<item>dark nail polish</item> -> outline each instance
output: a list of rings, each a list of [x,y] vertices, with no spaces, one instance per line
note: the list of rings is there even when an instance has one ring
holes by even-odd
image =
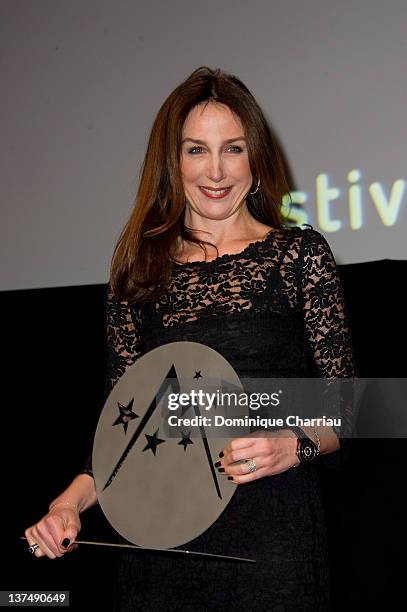
[[[233,480],[233,477],[232,476],[228,476],[227,479],[229,480]]]
[[[69,544],[70,544],[70,542],[69,538],[65,538],[62,542],[63,543],[61,543],[64,548],[68,548]]]
[[[219,469],[218,467],[218,471],[224,473],[225,471],[226,470],[222,467],[220,467]]]
[[[222,450],[219,454],[219,456],[221,459],[224,455],[223,451]]]
[[[218,461],[214,464],[216,468],[219,468],[221,466],[221,462],[219,461]]]

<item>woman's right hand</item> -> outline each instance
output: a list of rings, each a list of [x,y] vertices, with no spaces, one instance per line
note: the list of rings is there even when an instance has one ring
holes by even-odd
[[[37,557],[47,556],[50,558],[60,557],[76,548],[75,540],[81,528],[81,524],[78,509],[72,505],[57,504],[37,523],[25,530],[25,535],[27,539],[27,543],[29,547],[38,544],[33,554]]]

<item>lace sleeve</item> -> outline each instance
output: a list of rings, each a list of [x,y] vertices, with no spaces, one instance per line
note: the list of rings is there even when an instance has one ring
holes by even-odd
[[[105,398],[107,398],[117,381],[124,373],[128,366],[132,365],[140,354],[140,327],[141,325],[139,309],[131,306],[126,302],[118,302],[110,293],[107,300],[106,316],[107,336],[106,383],[105,390]]]
[[[305,229],[303,233],[300,261],[301,304],[304,318],[306,339],[313,359],[314,375],[328,378],[337,377],[356,377],[356,367],[354,359],[351,336],[344,299],[342,284],[333,254],[325,238],[319,233],[312,229]]]
[[[301,304],[304,320],[306,341],[308,345],[312,363],[313,376],[332,379],[341,378],[354,378],[357,374],[348,319],[341,280],[332,251],[324,237],[314,229],[305,229],[303,235],[300,256],[300,276]],[[352,397],[347,397],[348,388],[343,396],[341,391],[339,400],[342,425],[336,432],[338,437],[351,434],[354,418]],[[339,453],[334,453],[323,457],[325,465],[337,468]],[[341,450],[347,445],[341,439]]]
[[[106,373],[104,399],[105,401],[119,378],[123,375],[127,368],[135,362],[140,353],[140,329],[141,325],[139,309],[131,306],[126,302],[120,302],[109,292],[107,297],[106,310]],[[91,453],[82,466],[81,473],[92,475]]]

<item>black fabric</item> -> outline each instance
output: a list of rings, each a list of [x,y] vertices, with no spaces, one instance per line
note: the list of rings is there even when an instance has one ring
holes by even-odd
[[[282,228],[271,231],[265,240],[250,244],[239,254],[221,256],[209,262],[174,264],[171,283],[166,294],[156,303],[137,308],[110,297],[108,303],[109,389],[139,356],[160,345],[181,340],[202,342],[220,352],[242,377],[302,377],[306,376],[353,377],[355,373],[351,339],[339,275],[330,249],[322,235],[312,229]],[[316,468],[312,465],[289,470],[285,473],[238,486],[235,496],[216,523],[187,547],[191,550],[256,558],[256,564],[194,559],[183,560],[157,555],[144,556],[125,554],[121,560],[115,595],[117,610],[261,610],[284,611],[329,609],[329,585],[325,523]],[[91,474],[90,464],[83,469]]]

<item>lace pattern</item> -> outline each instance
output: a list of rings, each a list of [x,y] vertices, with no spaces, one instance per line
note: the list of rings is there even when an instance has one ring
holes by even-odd
[[[119,302],[109,292],[107,303],[106,315],[107,339],[107,358],[106,387],[105,391],[107,397],[117,381],[124,373],[128,366],[132,365],[140,354],[140,339],[141,325],[140,310],[129,306],[128,302]]]

